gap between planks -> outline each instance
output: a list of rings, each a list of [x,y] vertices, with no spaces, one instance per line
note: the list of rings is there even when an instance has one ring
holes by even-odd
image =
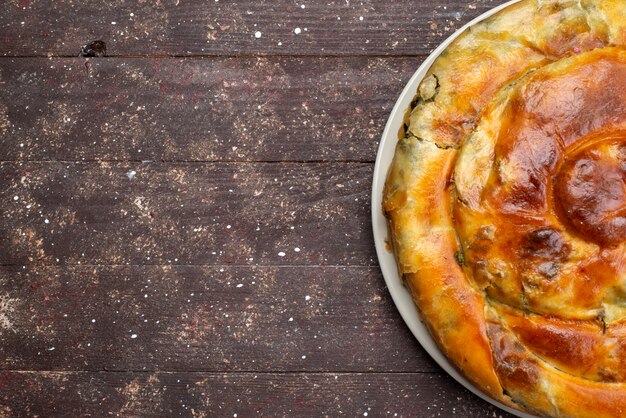
[[[378,268],[379,264],[365,265],[362,264],[356,265],[343,264],[339,265],[314,265],[282,264],[270,265],[248,264],[164,264],[160,263],[152,264],[66,264],[54,264],[32,263],[25,264],[19,263],[13,264],[0,264],[0,267],[19,267],[23,266],[32,267],[77,267],[86,268],[109,267],[118,268],[141,267],[168,267],[217,268],[221,267],[228,268],[287,268],[291,269],[302,268],[313,269],[317,268],[330,269],[342,269],[346,268],[355,269],[371,269]]]
[[[290,371],[279,370],[275,371],[271,370],[263,370],[229,371],[207,370],[135,370],[131,369],[117,370],[38,370],[12,369],[0,369],[0,373],[7,372],[15,373],[34,374],[54,373],[63,374],[122,374],[126,373],[143,374],[166,374],[170,375],[177,374],[195,374],[218,375],[256,375],[261,374],[284,375],[336,375],[340,376],[369,375],[394,375],[398,376],[425,375],[449,375],[444,371],[414,371],[410,372],[402,371],[321,371],[304,371],[300,370]]]
[[[64,160],[42,160],[22,159],[8,160],[0,159],[0,164],[7,163],[13,164],[16,163],[46,163],[65,164],[110,163],[114,164],[119,163],[158,164],[348,164],[371,165],[376,161],[364,160],[188,160],[184,159],[162,160],[116,159],[98,159]]]
[[[243,60],[258,59],[391,59],[396,58],[400,59],[407,58],[418,58],[425,59],[430,54],[386,54],[364,55],[359,54],[349,55],[327,54],[329,55],[225,55],[182,55],[173,54],[171,55],[108,55],[100,57],[83,57],[79,55],[0,55],[0,60],[5,59],[35,58],[48,59],[61,59],[74,58],[94,60],[111,58],[116,59],[207,59],[211,60],[218,59],[239,59]]]

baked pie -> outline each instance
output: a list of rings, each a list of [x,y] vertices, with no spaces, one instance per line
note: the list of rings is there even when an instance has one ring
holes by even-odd
[[[442,351],[468,379],[491,398],[521,410],[546,417],[626,417],[626,0],[534,1],[522,0],[466,30],[439,56],[420,85],[405,122],[385,184],[383,206],[399,271],[411,292],[423,320]]]

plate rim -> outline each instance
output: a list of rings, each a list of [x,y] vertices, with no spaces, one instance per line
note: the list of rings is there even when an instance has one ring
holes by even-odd
[[[435,48],[417,69],[407,83],[396,102],[387,120],[377,151],[373,176],[371,202],[371,217],[375,246],[380,268],[387,287],[395,305],[404,321],[414,336],[423,348],[444,371],[472,393],[493,405],[505,411],[522,418],[537,418],[536,416],[514,409],[499,402],[485,394],[460,373],[450,362],[436,344],[427,328],[422,322],[416,307],[409,292],[402,283],[393,254],[387,250],[386,240],[388,235],[387,222],[382,211],[382,195],[388,169],[391,163],[397,141],[397,134],[404,120],[404,113],[417,93],[417,89],[420,83],[433,63],[449,45],[467,29],[513,4],[517,3],[522,0],[510,0],[485,12],[464,25]]]

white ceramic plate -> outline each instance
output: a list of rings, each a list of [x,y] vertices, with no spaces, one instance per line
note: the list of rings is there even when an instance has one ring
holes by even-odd
[[[403,123],[404,113],[409,106],[416,94],[419,84],[434,61],[449,44],[470,26],[494,14],[519,0],[513,0],[492,9],[468,23],[439,45],[422,64],[411,78],[398,99],[391,113],[385,128],[378,150],[374,172],[372,192],[372,218],[374,237],[379,263],[388,288],[398,310],[411,331],[424,348],[443,369],[466,388],[478,396],[496,406],[519,417],[528,418],[534,418],[534,416],[517,411],[502,404],[492,399],[480,391],[461,375],[440,350],[420,318],[410,294],[402,284],[393,254],[387,250],[385,241],[388,233],[387,224],[382,212],[382,194],[387,172],[392,160],[398,139],[397,135]]]

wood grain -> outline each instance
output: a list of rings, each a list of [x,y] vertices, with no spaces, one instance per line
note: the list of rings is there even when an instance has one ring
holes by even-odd
[[[96,160],[241,161],[373,161],[384,124],[402,88],[422,61],[418,58],[374,59],[361,58],[331,59],[90,59],[0,59],[0,160],[55,160],[88,161]]]
[[[417,343],[396,312],[378,268],[352,267],[255,267],[141,266],[90,266],[8,267],[0,267],[0,369],[17,370],[123,370],[198,371],[283,371],[430,372],[440,370]]]
[[[443,3],[435,1],[334,0],[330,1],[239,1],[235,2],[168,0],[153,2],[126,0],[91,2],[80,2],[69,0],[13,0],[4,2],[0,8],[0,56],[77,56],[83,45],[95,40],[106,41],[108,54],[125,56],[168,55],[182,56],[189,55],[243,56],[276,55],[423,55],[472,18],[503,1],[499,0],[478,0],[472,1],[450,0]]]
[[[0,224],[0,264],[18,265],[27,264],[148,264],[259,265],[377,265],[369,216],[372,165],[359,163],[279,164],[256,163],[250,164],[217,163],[207,164],[30,162],[26,163],[0,163],[0,200],[4,206],[5,221]]]
[[[106,416],[143,417],[182,416],[200,417],[299,416],[320,416],[403,417],[416,416],[427,418],[456,416],[466,418],[490,417],[507,418],[512,417],[472,395],[445,375],[428,373],[424,374],[352,374],[334,373],[312,374],[238,373],[147,373],[127,372],[123,373],[65,372],[0,372],[0,413],[9,416]]]
[[[371,180],[378,141],[390,111],[405,84],[429,52],[464,23],[503,0],[393,2],[378,0],[285,1],[105,0],[100,2],[9,0],[0,6],[0,261],[0,416],[195,416],[331,416],[510,417],[465,391],[436,365],[413,338],[394,307],[377,266],[370,221]],[[97,58],[78,58],[85,44],[102,39],[97,46]]]

